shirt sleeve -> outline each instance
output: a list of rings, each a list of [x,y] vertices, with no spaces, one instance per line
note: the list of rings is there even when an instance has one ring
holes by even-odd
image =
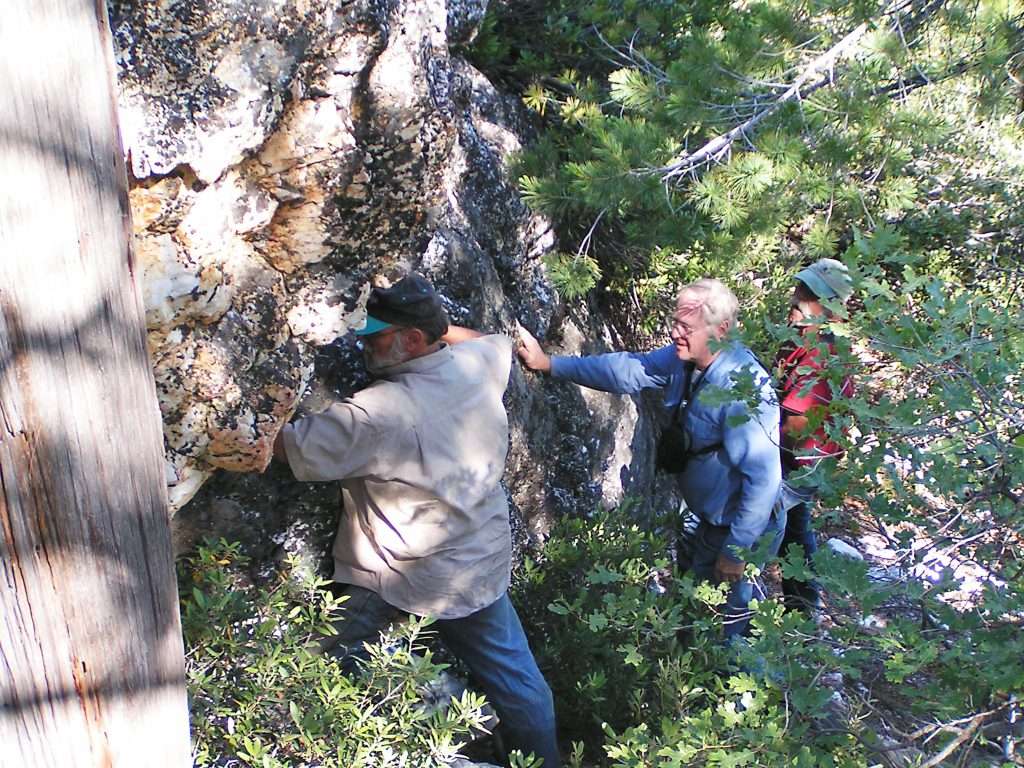
[[[333,405],[321,413],[303,418],[283,427],[283,440],[288,463],[296,478],[301,481],[332,481],[366,474],[371,461],[375,459],[380,443],[378,430],[370,425],[367,413],[352,401],[345,401]]]
[[[723,445],[730,464],[740,473],[740,486],[735,514],[721,551],[735,560],[739,560],[732,548],[752,548],[767,527],[782,479],[779,455],[779,406],[769,378],[765,377],[761,384],[761,398],[755,411],[746,402],[738,401],[729,404],[723,411],[725,420]]]
[[[580,357],[555,356],[551,358],[551,377],[566,380],[594,389],[619,394],[634,394],[649,388],[660,388],[666,386],[672,374],[680,368],[681,364],[672,344],[649,353],[624,352]]]
[[[505,388],[509,379],[513,357],[514,346],[511,338],[503,334],[489,334],[463,343],[471,345],[485,345],[488,349],[487,359],[492,367],[495,378]]]

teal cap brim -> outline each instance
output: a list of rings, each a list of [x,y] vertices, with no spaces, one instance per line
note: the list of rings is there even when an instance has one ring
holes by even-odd
[[[837,293],[813,270],[809,268],[805,268],[796,274],[796,279],[802,282],[820,299],[830,299],[837,298]]]
[[[365,336],[374,334],[392,327],[393,324],[385,322],[368,315],[365,324],[362,328],[355,330],[355,334],[359,336]]]

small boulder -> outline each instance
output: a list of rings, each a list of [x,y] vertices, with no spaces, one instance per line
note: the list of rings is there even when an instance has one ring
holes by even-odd
[[[834,553],[851,559],[863,561],[864,557],[860,551],[851,545],[840,539],[836,538],[831,538],[826,542],[826,546]]]

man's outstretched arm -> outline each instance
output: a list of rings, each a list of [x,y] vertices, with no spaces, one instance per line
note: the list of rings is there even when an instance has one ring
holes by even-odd
[[[519,325],[516,351],[524,366],[531,370],[548,374],[557,379],[561,379],[602,391],[623,394],[634,394],[648,388],[665,386],[673,372],[681,366],[672,345],[647,353],[622,352],[580,356],[550,356],[544,352],[536,338],[523,327]]]

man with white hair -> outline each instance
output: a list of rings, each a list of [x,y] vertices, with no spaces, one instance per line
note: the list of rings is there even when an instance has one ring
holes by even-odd
[[[522,330],[518,354],[528,368],[595,389],[630,395],[651,387],[663,390],[665,406],[673,413],[671,430],[681,437],[673,457],[685,503],[701,520],[695,537],[691,567],[697,578],[730,583],[725,631],[727,639],[742,634],[747,627],[752,585],[744,576],[743,550],[752,549],[765,534],[771,536],[771,553],[776,553],[784,526],[784,513],[773,509],[782,478],[779,460],[779,406],[769,375],[750,350],[738,342],[724,340],[737,321],[738,303],[732,291],[716,279],[702,279],[681,288],[668,329],[672,344],[648,353],[624,352],[582,357],[547,356],[533,336]],[[703,392],[734,391],[737,397],[701,398]],[[753,404],[738,392],[751,386],[756,394]]]

